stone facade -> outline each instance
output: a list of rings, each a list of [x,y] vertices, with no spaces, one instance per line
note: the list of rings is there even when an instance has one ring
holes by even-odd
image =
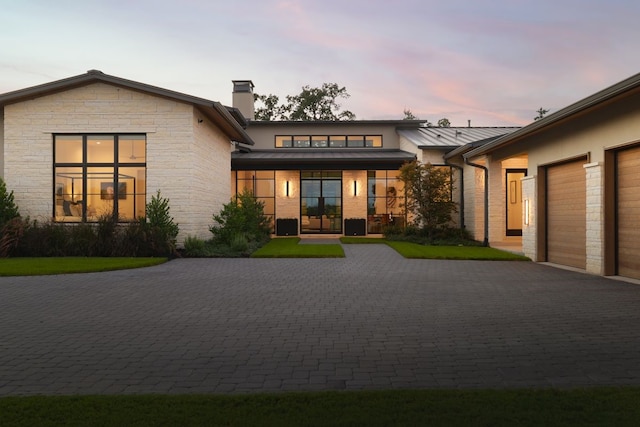
[[[53,199],[53,133],[85,134],[98,133],[141,133],[147,136],[147,201],[160,189],[162,197],[170,199],[171,214],[180,227],[179,242],[189,234],[205,237],[214,211],[230,198],[229,166],[230,162],[229,138],[224,136],[220,130],[201,116],[193,105],[100,82],[4,106],[4,174],[8,188],[14,190],[16,202],[23,214],[39,220],[51,219]]]
[[[604,273],[604,209],[604,202],[603,191],[604,187],[603,168],[601,163],[590,163],[584,165],[586,176],[586,186],[587,190],[586,199],[586,271],[592,273],[600,275]]]
[[[538,257],[537,250],[537,233],[536,198],[536,176],[528,176],[522,179],[523,213],[523,224],[522,249],[524,255],[535,261]]]

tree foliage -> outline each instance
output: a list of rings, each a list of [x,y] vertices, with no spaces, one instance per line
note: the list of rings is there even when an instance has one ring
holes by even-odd
[[[13,191],[8,192],[4,181],[0,176],[0,230],[3,226],[3,225],[12,219],[20,216],[19,210],[14,200],[14,195]]]
[[[536,111],[537,115],[538,116],[534,117],[534,121],[536,121],[541,119],[550,111],[547,109],[545,109],[541,107]]]
[[[413,225],[418,228],[426,230],[431,233],[447,224],[451,221],[453,213],[457,212],[457,205],[452,200],[453,182],[449,168],[437,167],[429,163],[423,164],[417,161],[404,164],[400,169],[399,179],[404,183],[406,196],[405,209],[411,216]]]
[[[446,118],[441,118],[443,119],[438,120],[437,124],[439,128],[440,127],[450,127],[451,125],[450,120]]]
[[[404,115],[403,120],[419,120],[419,118],[413,114],[411,110],[409,109],[404,109],[403,113]]]
[[[280,100],[276,95],[254,95],[254,100],[259,102],[263,105],[255,110],[255,120],[282,120],[305,121],[326,121],[353,120],[357,117],[349,110],[341,110],[341,105],[337,102],[341,98],[345,99],[350,97],[345,87],[340,87],[335,83],[324,83],[320,88],[313,88],[307,85],[303,87],[301,93],[297,95],[287,95],[285,104],[279,104]]]

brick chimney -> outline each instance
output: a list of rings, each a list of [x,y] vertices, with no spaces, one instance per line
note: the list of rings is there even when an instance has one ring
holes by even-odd
[[[240,111],[247,120],[255,120],[254,99],[253,91],[254,85],[251,80],[232,80],[233,84],[232,106]]]

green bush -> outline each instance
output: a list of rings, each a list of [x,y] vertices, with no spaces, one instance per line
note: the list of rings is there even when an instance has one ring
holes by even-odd
[[[447,246],[449,245],[478,246],[483,244],[475,240],[467,230],[453,227],[436,227],[432,229],[424,228],[420,228],[414,225],[409,225],[403,229],[389,228],[385,230],[384,235],[386,239],[393,241],[403,241],[425,245]]]
[[[172,256],[176,255],[176,239],[179,232],[179,227],[170,214],[169,200],[162,197],[159,189],[156,195],[152,196],[151,200],[146,206],[146,218],[139,219],[145,234],[145,238],[150,251],[155,255]]]
[[[100,216],[97,223],[68,224],[51,222],[40,223],[36,221],[30,222],[17,217],[7,223],[0,238],[0,256],[121,256],[125,257],[174,256],[176,252],[176,238],[179,230],[169,213],[169,204],[167,199],[161,198],[159,190],[147,206],[148,218],[143,218],[127,223],[119,223],[118,218],[109,213]]]
[[[216,224],[209,228],[216,241],[231,246],[234,239],[238,239],[238,234],[243,234],[246,238],[247,242],[263,242],[268,240],[270,232],[269,218],[264,215],[264,203],[256,199],[251,191],[244,190],[237,198],[224,205],[219,214],[214,214],[213,218]]]
[[[14,195],[13,191],[8,192],[4,181],[0,176],[0,229],[9,221],[12,219],[20,216],[19,210],[17,206],[14,201]]]

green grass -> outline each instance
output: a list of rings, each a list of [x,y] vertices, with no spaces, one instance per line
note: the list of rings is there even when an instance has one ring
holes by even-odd
[[[415,243],[400,241],[390,241],[384,238],[352,237],[340,237],[342,244],[362,244],[379,243],[386,244],[394,249],[405,258],[426,259],[479,260],[509,260],[530,261],[530,259],[524,256],[488,247],[476,246],[450,246],[428,245],[422,245]]]
[[[636,426],[640,417],[640,388],[592,388],[569,390],[496,390],[464,391],[444,390],[294,393],[241,395],[203,395],[87,396],[45,396],[0,398],[0,424],[6,427],[21,426],[301,426],[547,426]]]
[[[301,238],[295,237],[280,237],[273,239],[268,243],[253,253],[250,257],[257,258],[331,258],[344,257],[344,252],[340,244],[298,244]]]
[[[341,243],[346,244],[367,244],[376,243],[378,244],[383,243],[387,243],[385,238],[372,237],[374,238],[368,237],[360,237],[344,236],[340,238]]]
[[[111,257],[47,257],[45,258],[0,258],[0,276],[22,276],[43,275],[77,273],[96,272],[144,267],[156,265],[166,262],[168,258],[133,258]]]
[[[508,260],[531,261],[527,257],[509,252],[500,250],[494,248],[478,246],[427,246],[414,243],[398,241],[389,241],[384,242],[406,258],[429,259],[477,260]]]

